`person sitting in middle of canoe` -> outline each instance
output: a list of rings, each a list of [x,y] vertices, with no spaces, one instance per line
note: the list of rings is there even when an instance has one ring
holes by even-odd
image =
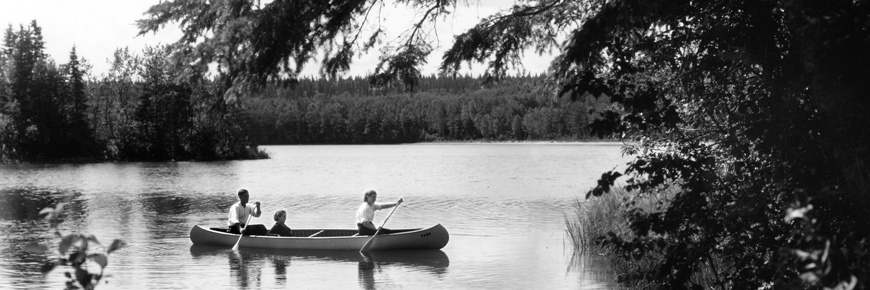
[[[272,227],[267,234],[272,234],[280,236],[292,236],[292,229],[285,224],[286,218],[286,211],[282,209],[277,211],[274,215],[275,223]]]
[[[249,199],[249,192],[245,189],[240,189],[238,192],[238,197],[239,201],[231,206],[228,217],[229,233],[240,234],[240,228],[245,227],[245,234],[264,235],[267,231],[263,225],[252,225],[246,228],[245,224],[248,220],[249,216],[258,217],[261,215],[260,202],[258,201],[252,205],[248,203]]]
[[[402,197],[395,203],[375,203],[377,198],[377,194],[375,190],[369,190],[364,195],[363,202],[358,209],[357,214],[357,223],[359,235],[374,235],[379,229],[373,224],[374,212],[376,210],[385,209],[397,206],[403,202]],[[383,227],[378,234],[387,234],[392,233],[392,231]]]

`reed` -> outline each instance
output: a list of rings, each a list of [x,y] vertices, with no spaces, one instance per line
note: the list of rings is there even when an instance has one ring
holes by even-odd
[[[595,246],[595,239],[604,236],[611,231],[621,236],[627,234],[627,229],[626,225],[627,219],[623,205],[623,201],[628,197],[629,193],[621,189],[617,189],[608,194],[598,197],[591,198],[586,200],[575,199],[573,202],[574,212],[574,216],[565,219],[569,239],[571,242],[575,251],[579,251],[589,250]]]
[[[628,226],[627,210],[631,208],[640,208],[647,212],[658,212],[666,210],[672,197],[676,194],[678,188],[672,187],[652,192],[642,193],[629,192],[621,188],[614,188],[610,192],[599,197],[595,197],[585,200],[575,199],[573,204],[574,208],[574,215],[566,218],[566,232],[575,252],[575,256],[588,255],[596,255],[604,257],[602,265],[594,265],[599,269],[603,269],[607,272],[608,284],[615,285],[619,289],[645,289],[656,288],[647,275],[653,273],[662,262],[664,257],[662,253],[647,253],[640,259],[629,259],[623,257],[610,247],[604,246],[597,242],[600,237],[604,237],[610,232],[624,239],[633,239],[634,236]],[[708,273],[698,273],[697,278],[709,277]]]

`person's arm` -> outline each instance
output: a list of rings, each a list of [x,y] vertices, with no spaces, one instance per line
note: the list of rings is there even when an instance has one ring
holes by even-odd
[[[229,227],[240,223],[237,212],[237,209],[235,203],[229,210],[228,223]]]
[[[261,211],[260,207],[260,203],[261,202],[258,201],[254,202],[255,207],[254,211],[252,215],[255,217],[260,217],[262,212]]]
[[[378,209],[384,209],[391,208],[397,206],[403,202],[403,199],[401,198],[395,203],[381,204],[380,208]]]

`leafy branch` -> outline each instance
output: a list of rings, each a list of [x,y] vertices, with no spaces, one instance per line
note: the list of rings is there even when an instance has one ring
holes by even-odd
[[[108,263],[108,255],[126,246],[126,242],[119,239],[114,239],[108,247],[103,246],[94,235],[74,234],[63,235],[57,227],[63,220],[63,212],[65,203],[60,203],[54,208],[48,207],[41,210],[39,214],[44,215],[44,219],[48,222],[55,235],[61,240],[57,248],[56,256],[45,262],[41,268],[43,274],[48,274],[61,265],[69,268],[64,273],[66,279],[66,289],[94,289],[105,276],[104,271]],[[38,254],[44,254],[50,250],[47,246],[35,243],[24,246],[26,251]]]

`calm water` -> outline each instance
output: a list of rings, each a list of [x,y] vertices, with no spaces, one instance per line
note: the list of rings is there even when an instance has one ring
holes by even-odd
[[[260,289],[287,288],[360,289],[608,289],[601,265],[592,258],[574,259],[565,232],[565,214],[573,214],[572,201],[594,185],[601,172],[625,165],[619,145],[597,144],[417,144],[413,145],[341,146],[268,146],[272,160],[209,162],[175,162],[63,165],[0,165],[0,289],[63,288],[64,278],[60,270],[43,277],[38,269],[47,256],[23,251],[24,244],[38,241],[55,247],[58,243],[38,216],[39,209],[69,200],[70,217],[60,226],[64,234],[75,230],[96,235],[104,244],[121,237],[130,245],[110,255],[107,282],[97,289],[163,288]],[[355,228],[355,211],[366,189],[377,189],[380,203],[404,197],[405,201],[389,220],[386,228],[419,228],[441,223],[450,231],[450,243],[440,251],[359,254],[355,252],[284,252],[241,248],[240,252],[192,246],[187,234],[194,224],[217,226],[225,224],[226,210],[235,202],[238,188],[248,188],[252,201],[262,201],[264,214],[252,222],[272,226],[271,214],[278,209],[288,210],[288,225],[295,228]],[[390,211],[377,211],[375,221],[379,225]]]

